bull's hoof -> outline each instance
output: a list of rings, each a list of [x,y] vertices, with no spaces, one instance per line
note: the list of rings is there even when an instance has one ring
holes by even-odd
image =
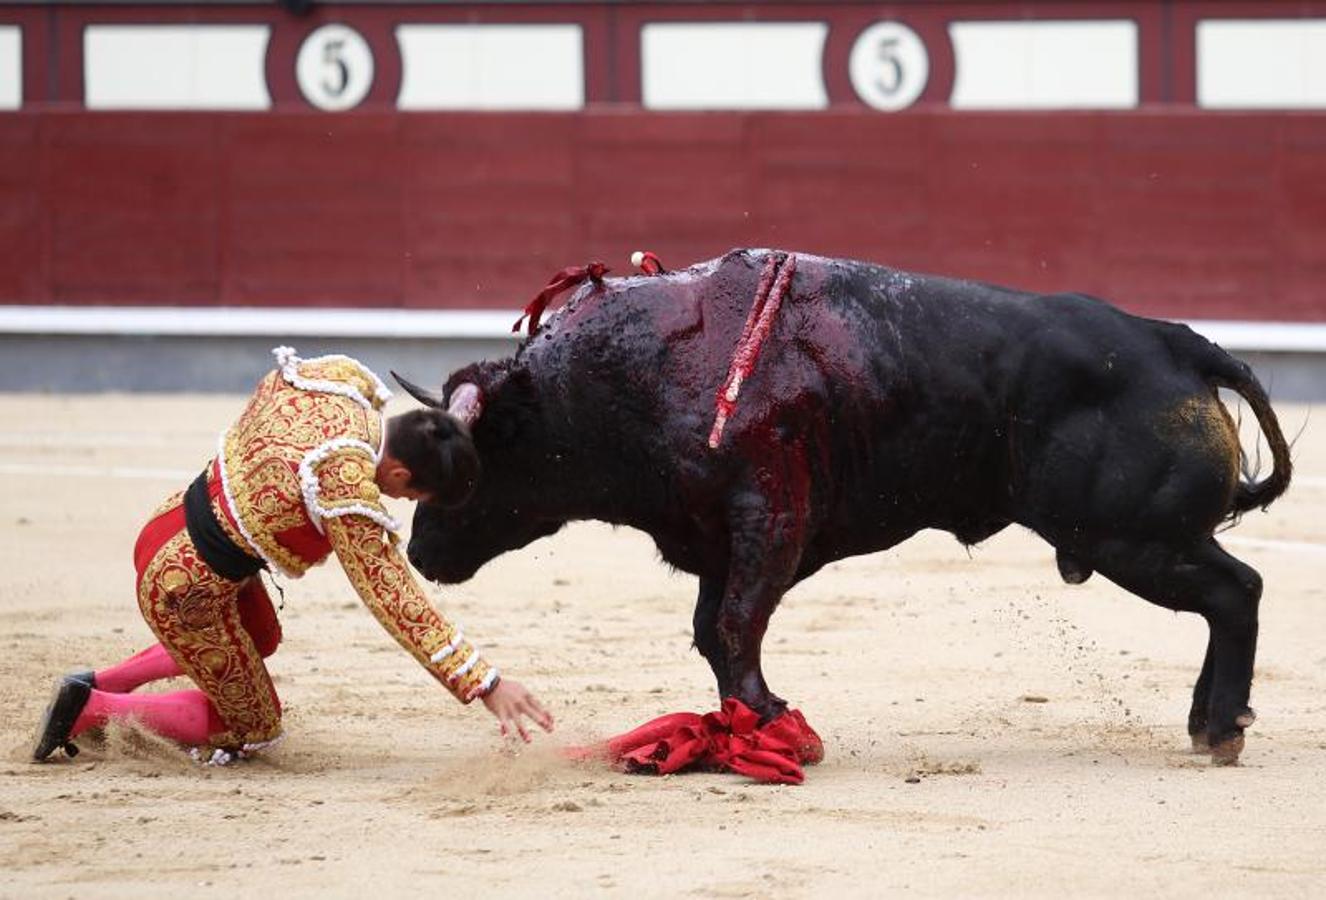
[[[1225,738],[1211,745],[1210,752],[1212,757],[1211,764],[1215,766],[1238,766],[1239,758],[1245,744],[1245,736],[1240,733]]]
[[[1255,710],[1246,707],[1245,710],[1234,718],[1234,728],[1220,735],[1213,735],[1203,721],[1190,719],[1189,730],[1193,754],[1211,754],[1215,765],[1235,765],[1244,746],[1243,731],[1255,722],[1257,717]]]
[[[1062,578],[1066,583],[1074,585],[1084,583],[1093,573],[1092,568],[1084,563],[1079,559],[1061,550],[1056,551],[1056,560],[1059,572]]]

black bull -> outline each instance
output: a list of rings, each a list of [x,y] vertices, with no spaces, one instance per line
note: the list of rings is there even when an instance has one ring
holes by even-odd
[[[421,504],[415,516],[409,558],[426,577],[449,584],[469,579],[483,563],[578,520],[595,519],[648,532],[667,564],[700,577],[693,641],[716,675],[719,689],[770,718],[786,706],[765,684],[759,656],[769,618],[786,590],[836,559],[890,548],[923,528],[945,529],[970,546],[1017,522],[1055,546],[1062,577],[1076,584],[1095,571],[1147,601],[1205,617],[1211,633],[1189,716],[1189,733],[1219,761],[1236,761],[1253,714],[1249,707],[1262,579],[1214,540],[1215,528],[1283,494],[1290,476],[1289,450],[1265,394],[1248,367],[1184,326],[1134,317],[1085,295],[1031,295],[984,284],[905,273],[859,262],[799,256],[789,294],[717,450],[707,445],[719,390],[742,331],[767,253],[735,251],[685,271],[588,283],[510,359],[468,366],[452,375],[441,396],[406,384],[419,399],[439,406],[465,395],[484,404],[471,429],[484,466],[475,494],[462,506],[448,511]],[[1233,389],[1250,405],[1273,453],[1273,471],[1262,481],[1241,480],[1239,436],[1216,390]]]

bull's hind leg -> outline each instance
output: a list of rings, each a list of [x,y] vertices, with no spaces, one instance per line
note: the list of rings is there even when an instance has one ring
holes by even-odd
[[[1194,690],[1188,728],[1199,744],[1202,731],[1217,764],[1235,764],[1244,745],[1243,730],[1253,722],[1254,714],[1248,706],[1258,633],[1258,610],[1262,587],[1260,575],[1224,551],[1213,538],[1206,538],[1185,549],[1156,543],[1142,544],[1113,541],[1095,548],[1089,557],[1101,573],[1129,591],[1166,608],[1199,613],[1206,619],[1210,632],[1206,657]]]
[[[1213,663],[1212,643],[1209,639],[1204,661],[1193,691],[1193,698],[1188,720],[1188,731],[1195,752],[1210,752],[1211,747],[1207,731],[1209,716]]]

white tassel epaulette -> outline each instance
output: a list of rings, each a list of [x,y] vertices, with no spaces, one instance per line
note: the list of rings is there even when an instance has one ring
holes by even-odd
[[[300,358],[291,346],[277,346],[272,352],[284,379],[289,383],[303,390],[337,394],[351,399],[368,409],[373,410],[375,405],[352,385],[323,379],[309,379],[299,374],[300,363],[347,362],[357,367],[367,375],[374,385],[374,398],[379,406],[386,403],[393,395],[382,380],[369,368],[357,360],[342,354],[327,355],[306,360]]]
[[[376,467],[381,455],[365,442],[352,438],[336,438],[321,445],[308,453],[299,464],[298,471],[301,488],[307,511],[319,533],[324,531],[322,519],[357,514],[366,516],[394,534],[402,528],[401,523],[386,513],[384,509],[356,503],[330,508],[324,507],[319,500],[320,486],[315,467],[330,455],[340,450],[351,449],[367,454]]]

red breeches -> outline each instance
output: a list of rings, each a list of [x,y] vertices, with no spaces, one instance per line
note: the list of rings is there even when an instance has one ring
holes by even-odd
[[[280,733],[280,705],[262,658],[273,653],[281,638],[280,626],[267,593],[256,576],[240,582],[231,582],[214,573],[199,556],[185,528],[183,509],[175,499],[145,526],[135,548],[139,606],[148,624],[179,667],[206,694],[223,729],[209,738],[213,746],[230,748],[271,740]]]

